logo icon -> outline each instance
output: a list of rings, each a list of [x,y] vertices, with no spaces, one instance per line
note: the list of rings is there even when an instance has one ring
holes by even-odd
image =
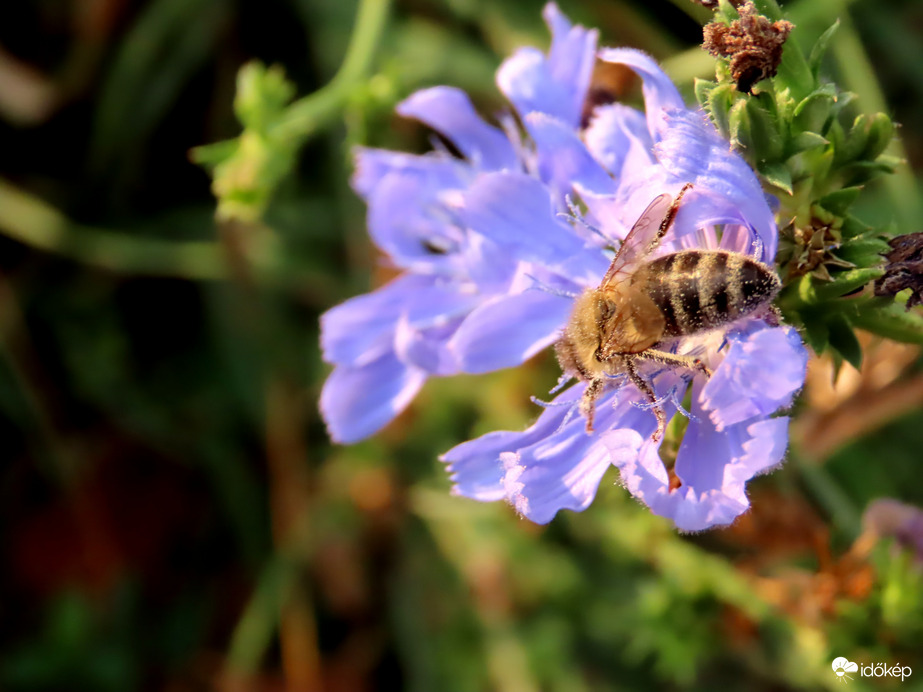
[[[832,668],[839,682],[848,683],[848,681],[854,679],[847,673],[854,673],[858,672],[859,668],[858,664],[850,661],[844,657],[838,657],[832,661]]]

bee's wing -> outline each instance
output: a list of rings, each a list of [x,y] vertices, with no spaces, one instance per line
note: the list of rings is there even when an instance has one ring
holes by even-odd
[[[665,193],[655,198],[642,213],[622,242],[601,283],[601,288],[611,284],[628,274],[632,265],[644,257],[653,249],[652,245],[658,238],[658,234],[663,223],[668,223],[672,220],[668,213],[672,204],[673,200],[669,194]]]

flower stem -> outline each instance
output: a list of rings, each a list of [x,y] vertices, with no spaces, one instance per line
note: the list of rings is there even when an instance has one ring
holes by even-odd
[[[363,80],[369,70],[387,19],[391,0],[360,0],[356,22],[344,60],[339,70],[328,84],[315,92],[296,101],[289,107],[281,122],[276,125],[277,134],[284,138],[306,138],[329,121],[333,119],[355,90],[357,84]]]
[[[68,219],[50,204],[0,179],[0,233],[37,250],[48,252],[91,266],[119,273],[203,280],[225,279],[227,272],[227,261],[218,243],[205,241],[176,242],[157,239],[132,237],[122,233],[79,226]]]

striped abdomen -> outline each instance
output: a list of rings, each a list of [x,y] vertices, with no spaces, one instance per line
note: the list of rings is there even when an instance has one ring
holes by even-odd
[[[665,337],[674,337],[711,329],[731,322],[753,311],[772,300],[780,288],[780,280],[771,268],[743,254],[727,251],[686,250],[660,257],[646,264],[635,273],[632,284],[646,283],[644,289],[663,314],[665,321]]]

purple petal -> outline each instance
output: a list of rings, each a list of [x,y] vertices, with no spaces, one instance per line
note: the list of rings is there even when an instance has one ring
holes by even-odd
[[[596,30],[587,30],[580,26],[573,26],[559,9],[556,3],[551,2],[546,5],[542,14],[552,33],[552,42],[548,57],[548,65],[552,80],[563,87],[567,94],[567,101],[561,105],[558,112],[544,111],[552,115],[556,115],[574,128],[579,124],[587,91],[592,77],[598,33]]]
[[[458,88],[441,86],[417,91],[397,106],[397,112],[403,116],[418,119],[449,138],[462,154],[478,168],[492,170],[519,167],[513,147],[501,130],[488,124],[478,115],[466,94]]]
[[[620,429],[603,435],[610,452],[612,463],[619,467],[622,480],[633,496],[643,501],[655,514],[671,519],[681,531],[698,531],[731,523],[750,507],[745,491],[745,483],[754,476],[780,463],[786,449],[788,418],[779,418],[731,428],[719,434],[708,421],[692,421],[685,435],[677,457],[675,472],[681,482],[680,487],[671,491],[669,479],[657,451],[657,445],[633,429]]]
[[[371,293],[355,297],[327,311],[321,318],[321,342],[324,359],[331,363],[360,366],[373,360],[392,348],[395,330],[400,319],[405,319],[418,329],[442,325],[468,312],[477,303],[477,297],[460,290],[458,286],[442,282],[436,277],[407,274],[400,277]]]
[[[528,290],[516,295],[504,296],[482,305],[472,311],[461,325],[450,342],[450,347],[457,357],[461,370],[468,373],[483,373],[520,364],[557,340],[572,308],[572,300],[538,290]]]
[[[594,116],[583,136],[587,148],[599,163],[613,176],[619,177],[623,170],[631,171],[640,166],[650,165],[653,161],[651,150],[653,145],[644,115],[640,111],[618,103],[598,107],[594,112]]]
[[[764,328],[756,330],[738,339],[729,334],[730,347],[724,359],[702,390],[701,404],[718,430],[757,416],[764,417],[790,405],[795,394],[804,384],[807,360],[807,352],[795,330],[789,327]]]
[[[560,119],[575,129],[579,126],[586,92],[592,75],[598,32],[577,26],[572,26],[552,2],[545,7],[544,16],[552,31],[553,37],[551,50],[547,58],[539,50],[529,47],[520,49],[503,63],[497,73],[496,78],[498,87],[523,116],[533,112],[545,113]]]
[[[669,108],[684,108],[684,103],[678,90],[654,59],[641,51],[629,48],[610,48],[599,51],[599,58],[606,62],[625,65],[633,69],[643,80],[642,92],[643,91],[648,129],[653,140],[657,141],[665,134],[667,127],[663,120],[663,110]]]
[[[585,419],[575,415],[569,422],[544,439],[512,450],[503,457],[508,498],[523,516],[537,523],[547,523],[562,509],[581,511],[589,506],[595,496],[601,478],[612,461],[605,434],[586,434]],[[637,435],[651,436],[657,424],[652,413],[635,405],[641,398],[634,387],[624,387],[618,391],[604,396],[596,403],[596,430],[627,429]],[[672,376],[658,378],[656,385],[657,391],[668,388],[679,379]],[[542,416],[558,417],[558,413],[550,408]],[[582,394],[585,386],[572,387]]]
[[[407,366],[399,360],[393,352],[387,352],[375,360],[357,367],[347,366],[337,366],[325,382],[320,399],[320,409],[332,440],[346,445],[357,442],[375,433],[388,423],[409,404],[427,378],[426,373],[417,368]]]
[[[430,153],[423,156],[391,151],[358,147],[355,151],[355,171],[351,180],[352,187],[363,199],[368,199],[385,177],[393,173],[399,173],[427,180],[429,189],[438,190],[464,187],[471,175],[466,164],[441,153]]]
[[[613,180],[591,155],[586,146],[575,131],[560,120],[541,113],[532,113],[524,118],[525,125],[536,145],[539,175],[543,181],[547,183],[552,190],[557,190],[562,197],[557,203],[563,207],[563,197],[575,184],[586,190],[599,194],[611,193],[616,188]]]
[[[700,195],[709,199],[712,207],[709,213],[743,221],[755,230],[763,246],[763,260],[771,262],[777,251],[778,233],[774,218],[758,180],[750,167],[739,155],[732,151],[727,141],[722,138],[703,112],[684,109],[674,109],[667,112],[665,120],[668,126],[661,141],[655,147],[657,158],[666,171],[676,180],[692,182]]]
[[[540,182],[524,174],[504,172],[481,175],[465,194],[462,216],[469,227],[482,234],[524,261],[533,261],[552,268],[568,257],[584,250],[584,243],[568,226],[556,220],[552,203],[547,188]]]
[[[428,273],[458,273],[460,261],[458,254],[463,248],[466,234],[442,203],[441,196],[445,191],[437,187],[438,181],[407,171],[399,171],[386,176],[375,187],[368,200],[368,231],[376,245],[386,252],[397,266]]]
[[[553,434],[559,427],[569,409],[568,405],[576,401],[582,393],[582,387],[572,387],[557,398],[554,404],[565,404],[545,409],[537,421],[527,430],[523,432],[495,431],[458,445],[442,456],[441,460],[449,464],[447,469],[454,484],[453,494],[463,496],[482,501],[493,501],[506,498],[504,483],[506,472],[501,461],[501,454],[536,443]]]
[[[679,496],[663,506],[670,513],[654,512],[673,518],[678,528],[688,531],[697,531],[731,523],[750,507],[744,486],[751,478],[776,466],[783,460],[788,440],[788,417],[782,417],[732,426],[720,432],[706,419],[691,422],[677,456],[675,470],[683,485],[672,494]]]
[[[422,328],[416,326],[403,315],[397,325],[394,340],[395,352],[401,361],[433,375],[453,375],[461,371],[454,353],[449,346],[449,341],[463,320],[460,316],[437,326]]]

